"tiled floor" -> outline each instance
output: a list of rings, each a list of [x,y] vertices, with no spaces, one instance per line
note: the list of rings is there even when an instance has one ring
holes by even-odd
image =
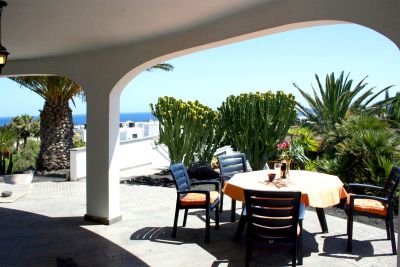
[[[0,266],[221,266],[244,266],[245,250],[245,237],[238,241],[232,240],[238,222],[229,223],[230,200],[225,201],[225,210],[222,216],[220,230],[211,229],[211,240],[209,244],[204,243],[204,211],[190,211],[186,228],[179,227],[176,240],[170,237],[176,197],[175,189],[121,184],[121,208],[123,220],[111,226],[98,225],[83,221],[85,210],[85,181],[80,182],[53,182],[33,183],[29,192],[26,196],[12,203],[0,203]],[[307,210],[304,225],[304,266],[396,266],[397,257],[391,254],[390,241],[385,240],[386,231],[366,225],[355,223],[353,253],[346,253],[346,221],[332,216],[326,216],[330,232],[322,235],[316,214]],[[290,264],[290,245],[282,244],[255,246],[253,266],[284,266]]]

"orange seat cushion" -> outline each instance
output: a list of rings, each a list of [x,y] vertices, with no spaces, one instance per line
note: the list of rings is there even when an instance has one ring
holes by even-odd
[[[388,215],[387,214],[387,209],[382,201],[371,199],[355,199],[354,202],[354,210],[356,211],[372,213],[384,216]],[[350,194],[347,199],[347,205],[350,206]]]
[[[202,205],[205,205],[206,203],[206,195],[201,193],[188,193],[180,200],[182,206]],[[215,191],[210,191],[210,204],[213,204],[219,197],[219,192]]]

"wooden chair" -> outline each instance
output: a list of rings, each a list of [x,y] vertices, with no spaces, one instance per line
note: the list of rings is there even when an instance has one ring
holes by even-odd
[[[185,228],[189,208],[190,209],[206,209],[206,231],[205,242],[209,243],[210,235],[210,211],[215,208],[215,217],[216,229],[219,229],[219,218],[218,205],[220,201],[219,186],[219,181],[208,181],[190,182],[186,167],[181,162],[170,166],[171,171],[177,191],[177,198],[172,238],[176,237],[178,217],[180,208],[185,210],[183,225]],[[215,186],[215,191],[205,190],[192,190],[191,185],[198,185],[200,184],[211,184]]]
[[[267,191],[245,190],[245,201],[247,216],[247,230],[246,253],[246,266],[248,266],[252,256],[252,244],[253,240],[270,243],[281,242],[287,242],[292,243],[292,266],[296,266],[296,259],[298,259],[298,264],[302,265],[302,221],[299,217],[299,213],[301,192],[295,191]]]
[[[217,157],[219,165],[220,171],[221,181],[221,186],[223,189],[225,181],[229,180],[234,174],[242,172],[246,172],[248,171],[247,167],[247,163],[246,159],[245,154],[241,153],[236,153],[234,154],[222,155]],[[232,199],[231,206],[231,222],[234,222],[235,220],[236,200]],[[220,212],[222,212],[223,206],[223,202],[224,194],[225,193],[221,192],[221,197]]]
[[[397,254],[395,236],[393,222],[393,197],[399,183],[400,177],[400,167],[393,167],[385,184],[384,187],[382,187],[364,184],[357,184],[353,183],[349,184],[349,196],[345,207],[345,211],[348,217],[347,226],[348,243],[347,244],[347,251],[352,252],[353,215],[361,215],[375,217],[384,219],[386,224],[387,239],[391,241],[393,253],[395,255]],[[382,196],[381,197],[368,195],[351,193],[355,189],[367,189],[371,191],[380,192]]]

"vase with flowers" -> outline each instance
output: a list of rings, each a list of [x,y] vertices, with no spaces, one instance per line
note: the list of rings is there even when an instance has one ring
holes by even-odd
[[[285,140],[283,141],[277,145],[277,147],[279,158],[286,166],[285,175],[286,177],[289,176],[290,168],[292,161],[303,162],[307,159],[304,153],[304,150],[302,146],[296,142],[293,142],[292,145],[289,141]]]

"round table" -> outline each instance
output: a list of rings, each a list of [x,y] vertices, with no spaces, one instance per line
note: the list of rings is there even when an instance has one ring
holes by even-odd
[[[342,182],[337,176],[314,172],[299,170],[291,170],[289,177],[284,179],[278,178],[271,183],[268,178],[268,173],[275,173],[275,170],[264,170],[262,171],[257,171],[235,174],[230,180],[225,183],[223,190],[225,194],[238,201],[244,201],[244,190],[247,189],[257,190],[288,191],[301,191],[302,193],[301,201],[307,206],[322,208],[333,206],[340,203],[340,199],[348,197]]]
[[[238,201],[244,201],[244,189],[274,191],[299,191],[302,193],[301,202],[308,206],[315,207],[318,215],[323,232],[328,232],[323,208],[333,206],[340,203],[340,200],[347,197],[347,193],[341,180],[336,176],[322,173],[299,170],[290,170],[289,177],[284,179],[280,178],[276,178],[273,182],[269,182],[268,175],[270,173],[275,173],[275,170],[263,170],[236,174],[228,181],[224,184],[223,192],[230,197]]]

